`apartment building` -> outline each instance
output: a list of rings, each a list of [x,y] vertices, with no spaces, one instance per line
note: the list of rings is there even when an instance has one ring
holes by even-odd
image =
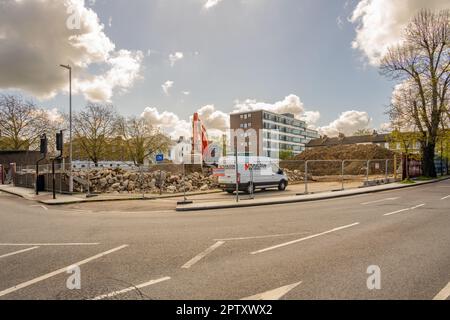
[[[290,151],[294,155],[299,154],[305,150],[307,145],[311,140],[319,137],[318,132],[307,128],[306,122],[295,118],[293,114],[278,114],[264,110],[258,110],[249,112],[230,114],[230,128],[235,131],[241,129],[241,134],[243,134],[245,139],[245,151],[250,155],[273,157],[278,157],[281,151]],[[256,138],[247,136],[252,133],[257,134]],[[257,147],[250,144],[257,142]],[[255,152],[249,150],[256,150],[256,155]]]

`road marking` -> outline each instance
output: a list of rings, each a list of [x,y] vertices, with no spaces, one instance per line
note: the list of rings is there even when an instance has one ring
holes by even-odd
[[[395,211],[390,213],[384,214],[384,216],[388,216],[404,212],[413,210],[417,209],[426,205],[427,204],[421,204],[414,207],[408,208],[407,208]]]
[[[48,211],[48,208],[46,206],[42,205],[33,205],[29,207],[38,207],[43,209],[47,211]]]
[[[292,241],[284,243],[253,252],[250,253],[253,255],[269,251],[283,247],[298,243],[307,240],[321,236],[335,232],[355,226],[361,224],[358,222],[352,224],[340,227],[327,231],[317,234],[306,237]]]
[[[130,287],[119,291],[115,291],[108,294],[98,296],[92,299],[93,300],[101,300],[123,294],[133,291],[150,286],[161,282],[166,281],[172,279],[169,277],[165,277],[158,279],[149,281],[145,283],[140,284],[136,286]]]
[[[214,239],[214,241],[233,241],[244,240],[261,239],[277,237],[281,237],[297,235],[305,234],[307,232],[299,232],[297,233],[279,234],[262,236],[244,237],[220,239]]]
[[[36,247],[33,247],[17,251],[6,254],[0,256],[0,259],[3,258],[15,255],[22,253],[23,253],[39,248],[39,246],[34,246]]]
[[[206,256],[225,243],[224,241],[217,241],[216,243],[201,253],[196,256],[181,267],[182,268],[187,269],[189,268],[198,262]]]
[[[447,300],[450,296],[450,282],[449,282],[446,287],[445,287],[432,299],[435,300]]]
[[[0,246],[93,246],[98,245],[101,243],[0,243]]]
[[[450,198],[450,195],[447,196],[440,199],[443,200],[445,200],[449,198]]]
[[[69,267],[76,265],[76,266],[80,266],[97,259],[125,248],[129,245],[123,245],[107,251],[106,251],[96,255],[75,263],[68,266],[46,274],[42,276],[36,278],[22,283],[7,289],[0,291],[0,297],[11,293],[32,285],[50,278],[63,273],[66,273]]]
[[[280,299],[292,290],[301,284],[303,282],[298,282],[293,284],[265,292],[248,297],[241,299],[242,300],[278,300]]]
[[[389,198],[373,201],[361,203],[361,205],[366,205],[378,203],[388,201],[392,201],[400,199],[398,198],[400,197],[397,197],[393,198]]]

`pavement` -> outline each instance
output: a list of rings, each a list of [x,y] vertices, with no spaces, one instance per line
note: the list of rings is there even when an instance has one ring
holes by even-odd
[[[190,211],[207,210],[231,208],[240,208],[258,206],[304,202],[312,201],[325,200],[335,198],[346,197],[354,195],[366,194],[405,188],[432,183],[443,179],[437,179],[436,180],[426,181],[418,181],[414,184],[393,183],[353,189],[330,191],[315,193],[290,195],[283,197],[271,197],[250,199],[246,198],[240,200],[228,199],[220,201],[201,203],[195,203],[184,205],[178,205],[176,208],[177,211]]]
[[[50,192],[40,192],[38,196],[33,189],[20,187],[16,187],[12,185],[0,185],[0,191],[16,195],[28,200],[37,201],[46,205],[59,205],[81,203],[97,202],[116,201],[129,201],[147,199],[147,200],[156,199],[178,198],[183,197],[183,193],[165,194],[161,195],[153,194],[146,194],[142,195],[137,193],[133,194],[101,194],[90,197],[86,197],[86,194],[75,194],[71,195],[67,194],[61,194],[57,193],[56,199],[53,199],[53,194]],[[220,190],[211,190],[207,191],[190,192],[186,194],[189,196],[203,195],[219,193],[222,191]]]
[[[125,299],[179,300],[294,299],[431,299],[448,300],[450,295],[450,181],[446,181],[328,200],[206,211],[177,212],[172,210],[130,212],[110,211],[110,202],[81,204],[76,206],[92,206],[89,210],[75,209],[70,206],[48,206],[35,201],[28,201],[0,191],[0,300],[35,299]],[[73,288],[73,275],[80,275],[80,289]],[[100,210],[91,210],[95,205]]]

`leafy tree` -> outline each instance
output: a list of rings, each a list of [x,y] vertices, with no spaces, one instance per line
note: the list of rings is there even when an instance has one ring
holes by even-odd
[[[94,162],[96,166],[100,160],[105,158],[107,150],[108,142],[115,134],[117,115],[113,107],[109,105],[93,104],[88,104],[85,109],[73,115],[73,123],[75,147],[83,152],[87,158]]]
[[[281,150],[279,153],[280,160],[290,160],[294,158],[294,154],[293,154],[292,150]]]
[[[412,20],[405,30],[401,44],[389,48],[381,63],[381,70],[383,74],[393,79],[401,80],[403,83],[396,103],[392,103],[391,113],[404,118],[417,127],[420,138],[424,175],[431,177],[436,177],[436,171],[434,161],[436,145],[441,118],[448,112],[448,103],[450,79],[450,11],[446,10],[436,13],[426,10],[422,10]]]
[[[167,152],[171,143],[170,138],[165,135],[151,125],[145,118],[139,117],[132,117],[127,119],[123,118],[118,121],[118,130],[124,141],[127,150],[128,156],[136,165],[141,165],[150,157],[154,156],[159,152]]]
[[[24,101],[21,96],[7,95],[0,95],[0,148],[11,150],[28,150],[31,148],[37,148],[37,143],[41,135],[46,132],[49,126],[49,122],[44,111],[36,106],[35,104],[29,101]]]

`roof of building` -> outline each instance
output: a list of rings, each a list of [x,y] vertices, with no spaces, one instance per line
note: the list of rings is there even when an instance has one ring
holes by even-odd
[[[373,143],[383,143],[388,142],[388,134],[379,134],[375,132],[371,135],[359,136],[353,136],[347,137],[343,135],[336,137],[331,138],[326,136],[316,139],[311,140],[307,145],[307,147],[321,147],[325,146],[348,145],[354,144]]]

